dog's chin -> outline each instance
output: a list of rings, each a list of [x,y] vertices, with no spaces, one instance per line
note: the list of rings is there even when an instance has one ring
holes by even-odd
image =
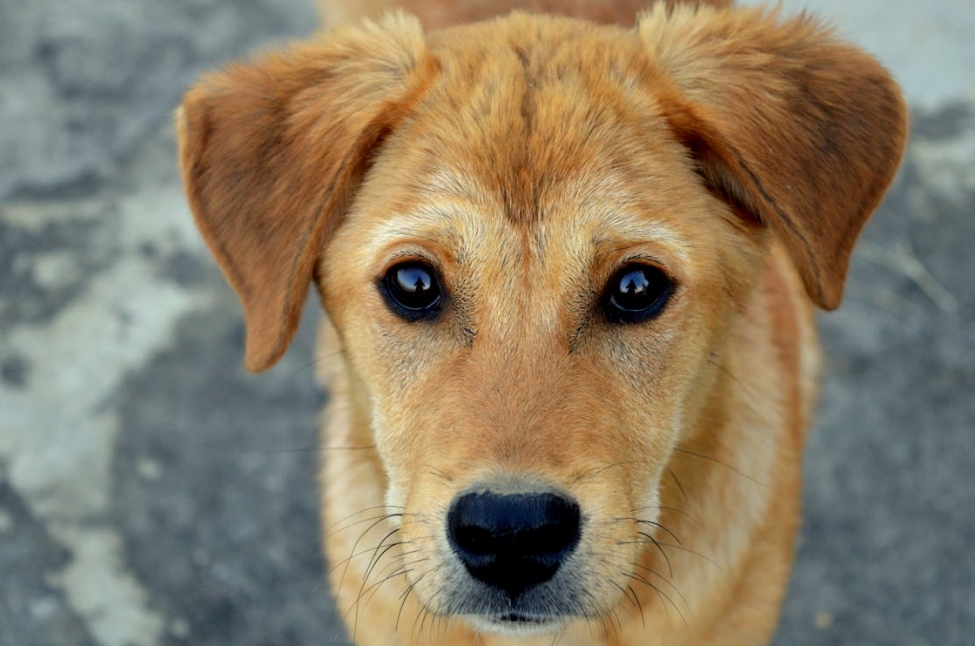
[[[564,627],[567,621],[565,617],[529,615],[511,612],[506,614],[486,615],[469,615],[464,617],[478,633],[482,633],[521,638],[552,634]]]

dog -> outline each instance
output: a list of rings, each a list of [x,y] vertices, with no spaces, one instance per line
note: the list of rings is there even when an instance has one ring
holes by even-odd
[[[182,173],[195,222],[244,307],[247,369],[260,372],[277,362],[293,336],[311,284],[325,308],[319,372],[330,394],[323,431],[322,514],[329,579],[351,638],[359,644],[755,645],[771,640],[791,566],[800,513],[801,455],[816,396],[820,368],[813,309],[838,307],[854,242],[892,180],[906,144],[907,114],[898,87],[880,64],[808,16],[720,2],[634,2],[425,0],[377,19],[384,2],[326,6],[333,29],[308,42],[212,73],[189,91],[177,115]]]

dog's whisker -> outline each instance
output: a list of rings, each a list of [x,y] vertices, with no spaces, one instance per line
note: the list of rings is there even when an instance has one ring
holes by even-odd
[[[441,637],[445,637],[449,629],[451,618],[443,614],[436,615],[437,624],[440,628],[439,632]]]
[[[609,625],[612,630],[611,634],[614,639],[616,637],[623,631],[622,620],[619,613],[618,606],[611,611],[612,618],[616,619],[614,624],[611,620],[609,623]]]
[[[339,568],[346,564],[350,561],[374,551],[374,548],[369,547],[354,553],[331,566],[327,573],[328,574],[334,573]]]
[[[673,469],[668,467],[668,471],[676,486],[681,495],[682,498],[686,503],[687,499],[687,495],[685,490]]]
[[[597,619],[601,622],[603,621],[602,614],[596,615],[587,614],[582,618],[584,618],[589,635],[590,641],[596,638],[594,623]]]
[[[383,504],[372,505],[358,510],[345,516],[344,518],[336,522],[337,524],[346,520],[370,511],[374,511],[378,509],[405,509],[405,506],[387,504],[383,503]]]
[[[364,592],[370,595],[363,604],[363,609],[366,608],[379,591],[382,585],[391,580],[400,577],[406,577],[412,570],[405,568],[396,571],[373,584]]]
[[[632,619],[636,619],[639,606],[638,602],[634,602],[630,595],[632,590],[628,588],[625,588],[615,581],[612,581],[613,586],[617,588],[626,600],[626,605],[620,605],[619,607]]]
[[[353,544],[350,550],[354,555],[345,560],[345,566],[342,575],[338,584],[335,590],[340,590],[348,573],[349,567],[353,558],[356,556],[355,551],[362,540],[371,530],[385,520],[387,519],[385,515],[374,522],[362,532]],[[372,548],[363,552],[368,553],[372,551]]]
[[[416,617],[414,620],[414,625],[411,631],[411,636],[415,634],[418,638],[422,637],[424,625],[429,615],[429,610],[424,604],[420,604],[420,608]],[[417,622],[419,622],[419,627],[417,631]]]
[[[694,550],[690,549],[685,546],[661,542],[657,541],[661,547],[663,547],[675,549],[683,551],[698,557],[704,560],[720,570],[724,568],[719,564],[712,559]]]
[[[352,521],[350,517],[337,522],[330,528],[325,531],[324,535],[327,537],[346,531],[358,525],[372,521],[396,518],[400,518],[406,516],[407,514],[396,512],[398,513],[382,514]],[[347,523],[346,525],[339,527],[340,523]]]
[[[733,373],[725,366],[708,357],[706,360],[709,364],[717,368],[734,381],[738,386],[740,390],[745,396],[750,407],[755,410],[761,410],[762,406],[760,402],[762,398],[755,391],[753,388],[745,384],[738,376]]]
[[[749,481],[766,488],[769,488],[769,485],[745,473],[734,466],[716,458],[705,454],[699,453],[678,447],[676,447],[672,450],[679,453],[715,463],[725,467]]]
[[[597,618],[599,620],[597,628],[601,636],[609,635],[609,631],[607,628],[607,624],[608,618],[607,614],[603,614]],[[591,634],[591,636],[594,640],[596,638],[596,634]]]
[[[680,548],[681,546],[661,542],[641,532],[641,539],[617,541],[616,544],[620,546],[627,545],[632,545],[653,546],[663,557],[668,569],[668,575],[673,579],[673,567],[670,559],[663,548],[668,547]],[[702,556],[700,558],[706,558]]]
[[[664,550],[663,546],[659,541],[649,534],[645,532],[637,532],[637,535],[643,537],[643,539],[634,541],[620,541],[617,545],[631,545],[635,544],[642,545],[649,543],[653,545],[664,559],[667,564],[667,571],[672,579],[674,576],[674,566],[670,563],[670,558]]]
[[[391,549],[403,544],[402,541],[392,543],[384,548],[381,552],[379,551],[385,541],[392,536],[401,530],[397,528],[391,531],[379,542],[374,550],[374,556],[372,557],[363,577],[363,581],[362,585],[364,586],[368,580],[374,568],[382,557]]]
[[[660,600],[663,608],[667,613],[666,604],[668,600],[673,606],[673,601],[653,584],[644,577],[632,571],[628,572],[623,569],[617,564],[605,558],[596,556],[596,558],[608,568],[616,569],[620,575],[638,582],[643,583],[653,590]],[[654,570],[648,567],[642,565],[637,562],[632,562],[631,565],[638,567],[651,573],[659,578],[671,587],[689,609],[686,599],[674,585],[671,581],[664,577]],[[645,625],[645,614],[642,604],[639,600],[639,596],[632,590],[632,586],[628,586],[628,589],[633,592],[636,600],[636,605],[639,607],[642,620]],[[621,586],[613,580],[613,584],[622,590]]]
[[[670,597],[650,581],[644,577],[634,572],[627,573],[621,572],[635,581],[646,585],[652,589],[658,596],[666,614],[667,611],[667,602],[671,605],[678,614],[685,627],[689,626],[682,611]]]
[[[634,605],[634,609],[637,606],[634,604],[630,595],[631,590],[628,590],[615,581],[609,581],[613,586],[617,588],[630,605]],[[625,606],[624,609],[630,617],[635,618],[636,616],[635,611]]]
[[[413,559],[407,562],[402,561],[404,556],[421,552],[421,548],[409,551],[397,553],[386,567],[379,573],[380,579],[367,587],[363,587],[371,574],[367,573],[363,578],[363,585],[353,606],[357,606],[362,598],[369,593],[368,599],[362,604],[363,610],[376,594],[384,583],[400,576],[404,576],[411,572],[415,566],[431,559],[425,558]],[[388,550],[394,547],[408,544],[412,541],[401,541],[387,546],[383,553],[379,555],[375,562],[377,563]],[[394,572],[384,576],[385,572],[391,567],[399,568]]]
[[[400,551],[391,557],[391,562],[385,566],[376,575],[382,577],[391,567],[398,567],[406,565],[412,565],[416,562],[427,560],[429,559],[424,558],[418,559],[407,564],[403,561],[408,557],[422,552],[423,550],[419,548],[411,550]],[[407,541],[403,541],[403,544],[407,544]]]
[[[638,519],[636,522],[639,524],[647,524],[660,530],[672,537],[678,544],[682,544],[681,539],[672,531],[667,527],[660,522],[642,519]]]
[[[589,469],[575,475],[571,481],[573,484],[577,484],[585,479],[597,476],[602,473],[608,470],[624,466],[628,464],[633,464],[638,463],[641,461],[633,460],[627,460],[599,466]]]
[[[371,585],[365,590],[364,594],[371,592],[363,607],[367,605],[379,590],[382,585],[387,582],[398,577],[405,577],[411,572],[413,567],[416,564],[411,562],[407,564],[399,564],[402,566],[392,573],[390,573]]]
[[[316,355],[309,361],[299,366],[284,377],[285,382],[292,380],[300,374],[324,361],[333,359],[341,355],[343,351],[339,350],[334,352],[323,355]]]
[[[330,529],[324,531],[322,535],[327,538],[331,536],[335,536],[349,530],[358,525],[362,525],[366,523],[375,522],[381,522],[384,520],[391,520],[395,518],[401,517],[401,514],[380,514],[376,516],[370,516],[356,520],[338,521],[345,524],[341,526],[334,526]]]
[[[637,582],[643,583],[652,589],[657,596],[665,613],[669,617],[669,612],[665,598],[661,591],[648,581],[642,577],[630,573],[627,577]]]
[[[662,582],[666,584],[680,597],[686,608],[690,608],[686,598],[674,584],[671,579],[669,579],[650,567],[641,564],[635,561],[633,565],[638,568],[643,570],[659,578]]]
[[[427,575],[424,573],[419,576],[411,582],[400,596],[401,602],[396,618],[394,630],[397,633],[402,613],[409,596],[418,584]]]
[[[633,598],[639,610],[641,618],[641,623],[645,631],[646,629],[646,618],[644,612],[643,607],[636,592],[632,587],[632,585],[628,585],[627,589],[633,596]]]
[[[629,521],[638,524],[646,524],[657,528],[671,536],[680,545],[682,542],[678,536],[665,526],[658,522],[636,517],[617,517],[609,520],[622,522]]]
[[[437,598],[442,594],[442,588],[439,588],[431,594],[430,603],[425,603],[416,594],[419,608],[417,615],[414,619],[413,626],[411,629],[411,637],[415,636],[417,638],[422,637],[423,623],[420,624],[418,632],[417,629],[417,623],[422,616],[424,624],[427,616],[432,612],[430,605],[436,602]],[[419,578],[422,578],[433,571],[432,567]]]
[[[315,365],[320,362],[337,358],[345,354],[345,349],[340,349],[326,354],[315,354],[312,359],[309,365]],[[300,369],[307,369],[308,366],[304,366]]]
[[[400,575],[404,573],[413,571],[419,564],[430,560],[427,558],[405,559],[402,554],[397,554],[382,570],[377,573],[377,578],[381,581],[385,581]],[[408,554],[416,554],[421,550],[410,550]],[[391,568],[395,572],[390,572]]]
[[[676,513],[690,520],[699,526],[703,526],[700,520],[683,510],[672,506],[656,505],[644,506],[631,509],[631,512],[638,513],[641,511],[656,509]]]
[[[359,591],[356,595],[355,601],[352,602],[342,619],[343,622],[347,621],[350,613],[354,610],[355,612],[354,626],[358,627],[359,623],[359,613],[366,583],[369,579],[369,572],[371,572],[373,562],[371,561],[366,573],[362,578],[362,583],[359,587]]]

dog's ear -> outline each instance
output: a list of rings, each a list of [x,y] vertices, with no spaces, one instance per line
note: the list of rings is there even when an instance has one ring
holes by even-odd
[[[382,22],[325,34],[318,40],[250,63],[235,65],[207,77],[188,92],[177,114],[181,164],[185,187],[197,225],[243,305],[247,329],[246,367],[254,372],[266,369],[278,360],[293,337],[321,247],[336,226],[368,164],[371,151],[408,110],[429,64],[419,22],[401,14],[387,17]]]
[[[784,242],[813,301],[827,310],[838,307],[855,239],[882,198],[899,165],[906,139],[907,113],[897,85],[878,62],[860,50],[837,41],[831,32],[804,15],[782,21],[777,11],[676,8],[670,12],[660,5],[640,19],[639,31],[650,57],[665,115],[680,141],[689,149],[706,184],[744,216],[767,226]]]

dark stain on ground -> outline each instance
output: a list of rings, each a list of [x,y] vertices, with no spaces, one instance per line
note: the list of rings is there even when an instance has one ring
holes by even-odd
[[[1,382],[12,388],[21,389],[27,385],[30,371],[30,364],[26,358],[18,354],[13,354],[6,357],[0,358],[0,382]]]
[[[81,646],[97,646],[82,620],[70,609],[61,591],[53,588],[47,582],[47,577],[58,572],[70,563],[71,554],[48,534],[43,524],[33,517],[24,500],[20,498],[4,477],[4,470],[0,467],[0,513],[9,527],[0,531],[0,632],[0,646],[49,646],[53,644],[69,644]]]
[[[165,278],[174,282],[184,288],[190,288],[202,285],[211,274],[213,270],[213,262],[187,251],[177,251],[164,259],[160,264],[160,274]]]
[[[62,311],[86,293],[84,287],[93,275],[111,266],[118,251],[111,225],[106,221],[114,215],[106,214],[105,220],[73,219],[48,223],[34,231],[13,225],[0,218],[0,291],[4,296],[0,306],[0,333],[17,325],[40,325],[52,320]],[[73,262],[59,278],[56,286],[45,286],[40,284],[35,273],[37,258],[49,253],[63,251],[71,254]]]
[[[316,474],[318,463],[318,415],[324,400],[308,361],[313,354],[314,312],[309,313],[295,344],[280,366],[260,376],[243,373],[240,308],[212,265],[203,274],[219,296],[217,309],[190,316],[180,324],[173,347],[156,357],[146,369],[131,376],[115,398],[122,425],[113,465],[113,512],[115,524],[124,537],[126,564],[152,596],[152,606],[171,619],[183,619],[190,627],[189,636],[169,635],[165,643],[201,646],[244,646],[302,644],[346,644],[324,578],[326,569],[321,554]],[[158,477],[146,478],[145,463],[157,465]]]
[[[971,104],[959,102],[953,102],[934,110],[914,110],[911,115],[911,128],[913,136],[936,141],[954,138],[967,127],[971,129],[975,116]]]

